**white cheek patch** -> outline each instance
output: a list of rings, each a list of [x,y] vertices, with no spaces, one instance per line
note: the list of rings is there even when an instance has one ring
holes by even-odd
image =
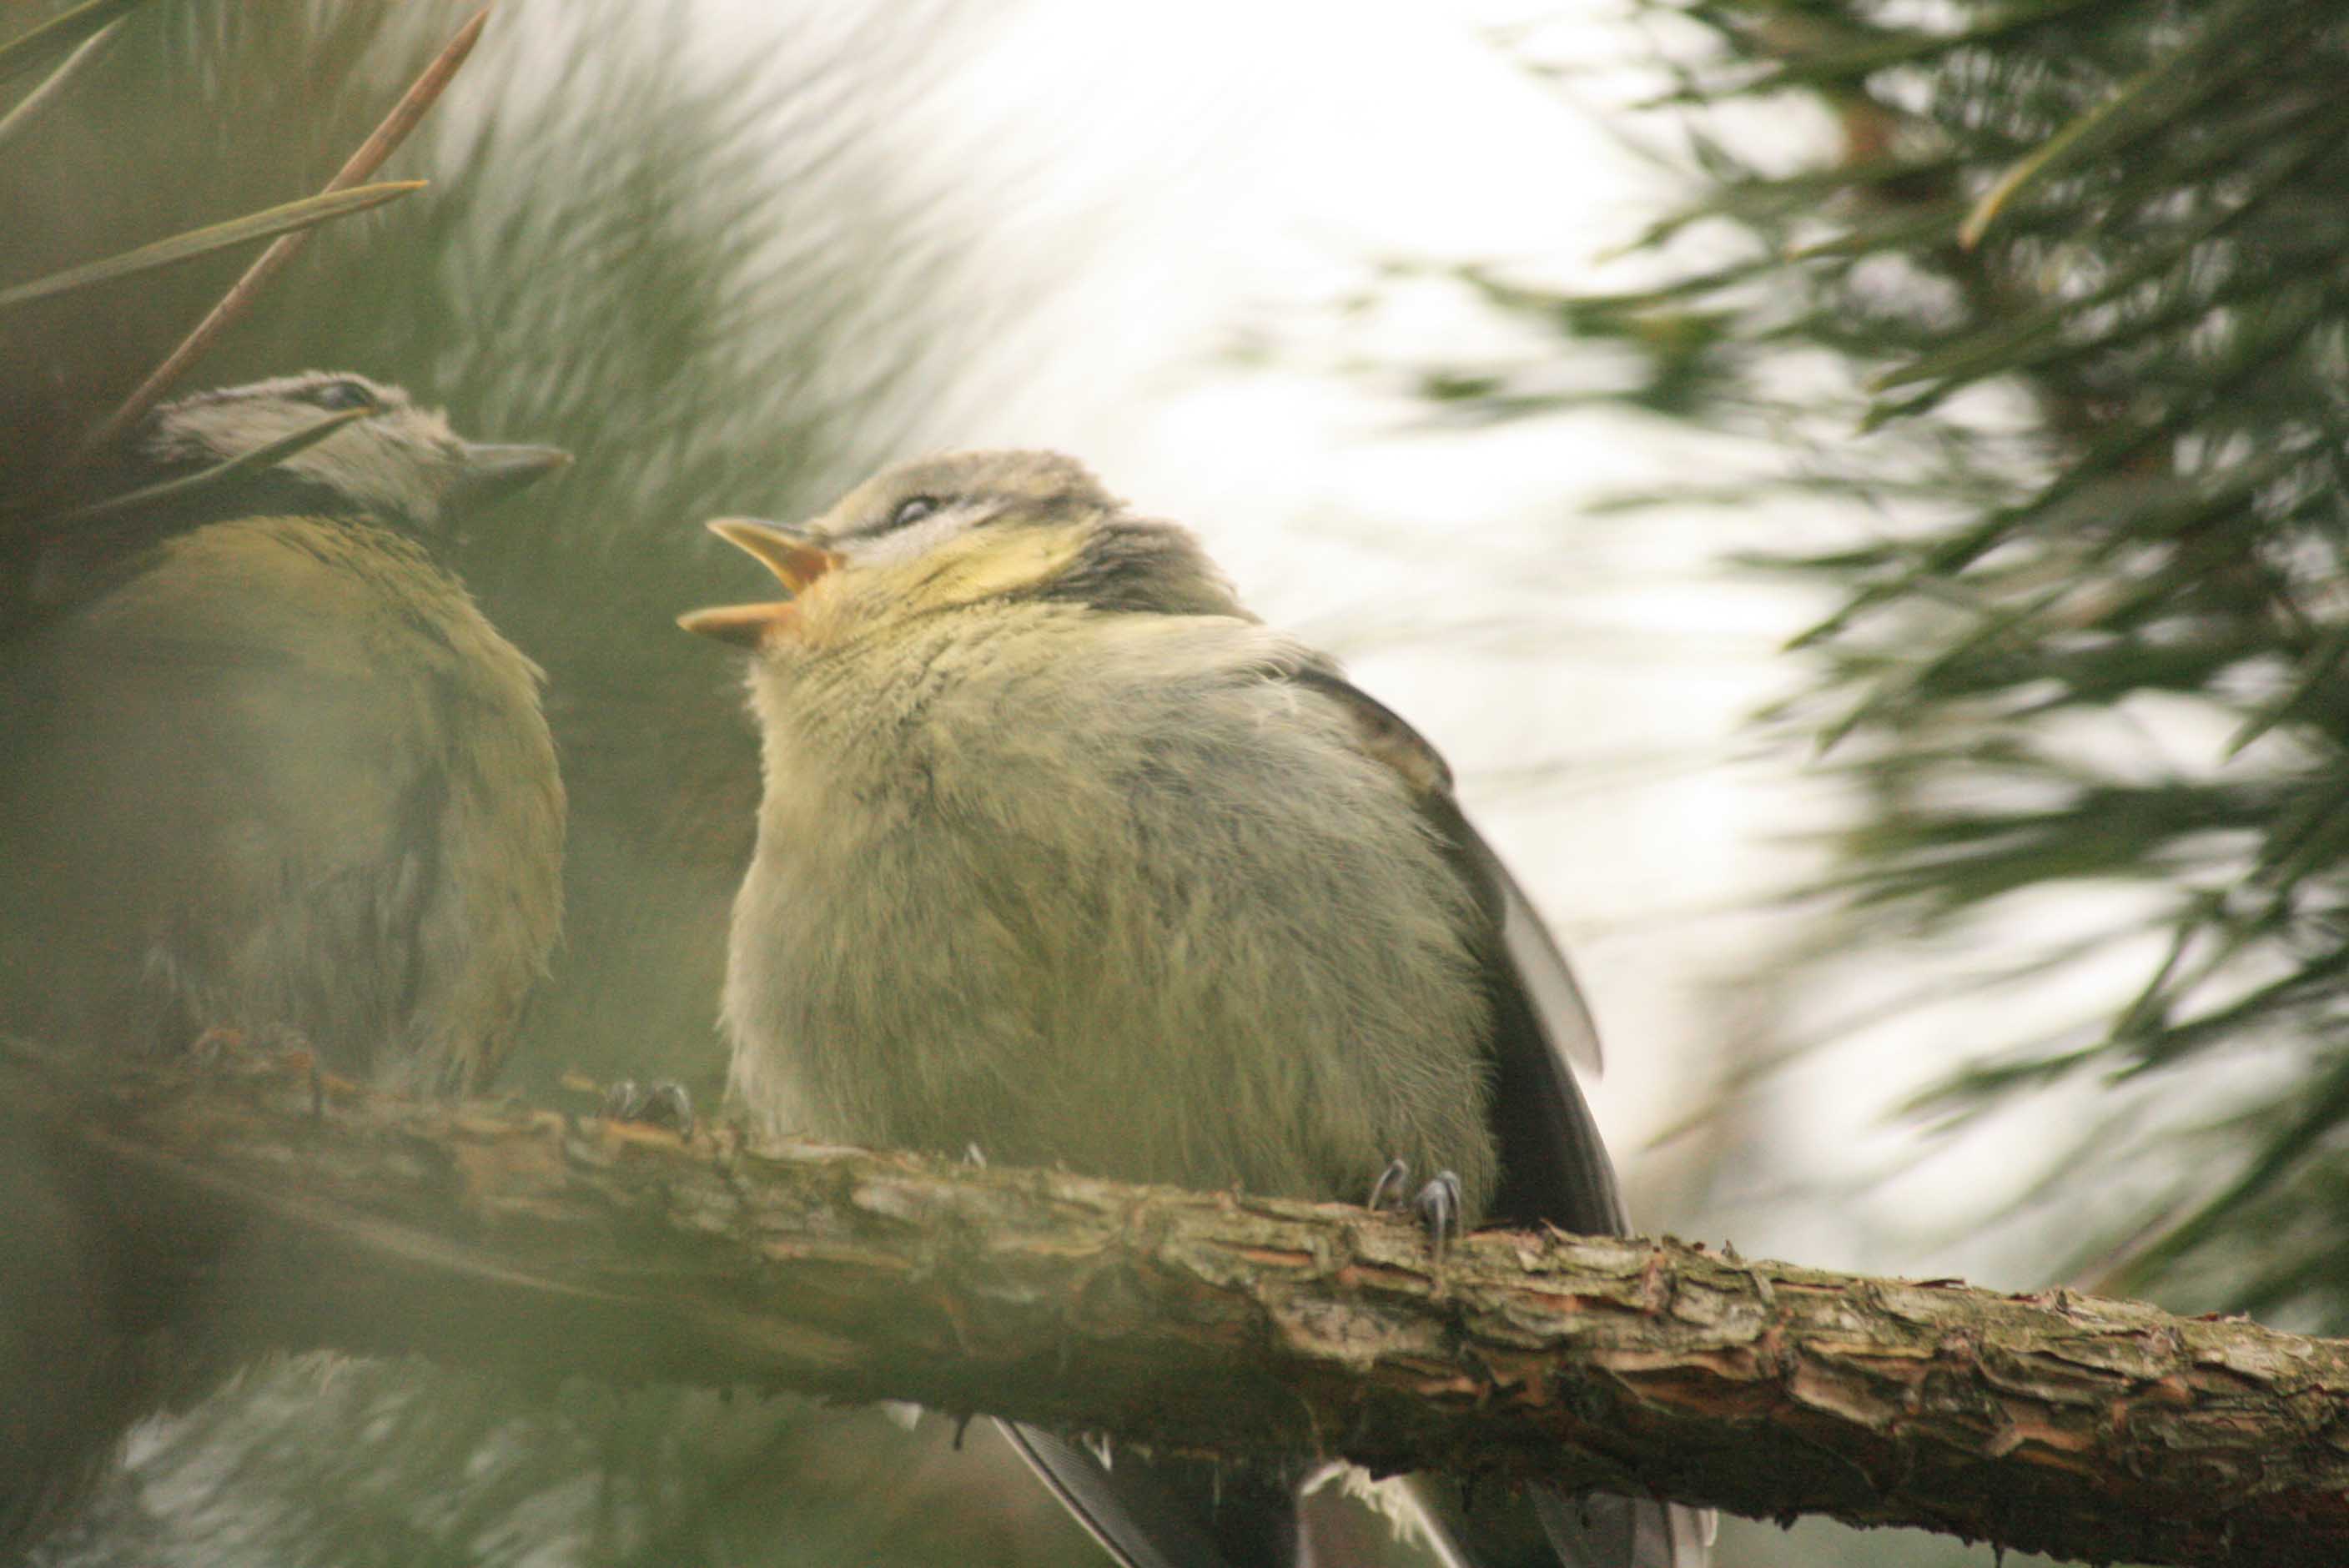
[[[845,552],[861,565],[887,565],[916,559],[992,515],[994,509],[984,501],[963,501],[941,510],[910,526],[871,538],[846,541]]]

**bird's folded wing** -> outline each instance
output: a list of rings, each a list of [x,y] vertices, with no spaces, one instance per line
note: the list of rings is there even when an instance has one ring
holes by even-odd
[[[1494,1015],[1492,1118],[1503,1174],[1488,1219],[1518,1226],[1553,1225],[1580,1234],[1626,1234],[1631,1228],[1612,1164],[1574,1073],[1574,1063],[1596,1072],[1600,1059],[1595,1022],[1564,956],[1519,885],[1458,807],[1449,768],[1429,742],[1400,717],[1346,680],[1330,662],[1309,655],[1288,677],[1338,705],[1353,723],[1362,751],[1390,767],[1410,786],[1430,830],[1444,844],[1494,932],[1483,955]],[[1541,1529],[1564,1568],[1703,1568],[1714,1525],[1713,1513],[1651,1500],[1598,1494],[1573,1496],[1531,1488]],[[1494,1548],[1479,1537],[1507,1524],[1491,1509],[1449,1521],[1458,1561],[1472,1565],[1494,1561]]]
[[[1575,1059],[1595,1069],[1599,1055],[1595,1025],[1568,965],[1522,891],[1484,838],[1464,817],[1454,795],[1451,770],[1429,742],[1392,711],[1350,683],[1328,661],[1308,655],[1288,676],[1302,686],[1336,705],[1353,725],[1363,752],[1392,769],[1408,785],[1431,833],[1447,847],[1459,875],[1490,923],[1483,960],[1494,1012],[1495,1124],[1504,1175],[1490,1219],[1522,1226],[1546,1222],[1582,1233],[1622,1233],[1629,1230],[1609,1159],[1574,1076]]]
[[[1602,1055],[1595,1023],[1566,957],[1527,895],[1494,851],[1458,811],[1451,769],[1433,746],[1392,709],[1350,683],[1330,663],[1316,656],[1293,672],[1291,678],[1338,704],[1354,724],[1362,750],[1402,777],[1458,853],[1461,868],[1478,902],[1499,927],[1517,983],[1526,989],[1553,1048],[1577,1067],[1595,1076],[1603,1069]]]

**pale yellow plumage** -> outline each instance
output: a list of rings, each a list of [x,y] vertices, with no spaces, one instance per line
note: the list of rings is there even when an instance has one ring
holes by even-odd
[[[736,1097],[771,1131],[1312,1200],[1361,1200],[1391,1161],[1407,1164],[1437,1231],[1483,1217],[1605,1232],[1626,1226],[1610,1165],[1562,1053],[1596,1056],[1587,1011],[1537,917],[1452,799],[1449,769],[1419,735],[1320,656],[1250,617],[1186,531],[1127,512],[1079,464],[1050,453],[993,451],[912,463],[866,482],[815,522],[789,530],[735,519],[712,526],[773,569],[790,598],[692,613],[685,626],[751,649],[748,686],[763,739],[765,791],[755,855],[737,902],[724,1007]],[[1049,1433],[1011,1426],[1010,1439],[1127,1568],[1236,1568],[1289,1560],[1297,1524],[1284,1480],[1122,1460],[1112,1469]],[[1494,1548],[1503,1524],[1586,1568],[1691,1568],[1703,1558],[1697,1522],[1647,1500],[1543,1498],[1543,1511],[1490,1508],[1458,1532]]]

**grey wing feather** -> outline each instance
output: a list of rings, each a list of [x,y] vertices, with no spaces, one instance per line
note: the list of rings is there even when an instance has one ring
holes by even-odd
[[[1490,1218],[1517,1226],[1547,1223],[1585,1234],[1628,1234],[1631,1227],[1611,1162],[1570,1063],[1598,1070],[1600,1057],[1595,1022],[1562,953],[1521,888],[1455,802],[1450,770],[1429,742],[1392,711],[1353,686],[1327,660],[1309,659],[1291,677],[1338,702],[1354,718],[1364,750],[1391,767],[1413,787],[1428,826],[1452,848],[1462,874],[1500,936],[1486,956],[1486,978],[1495,1010],[1493,1124],[1500,1148],[1502,1179]],[[1714,1515],[1662,1501],[1596,1493],[1569,1496],[1534,1486],[1527,1489],[1543,1535],[1562,1568],[1705,1568]],[[1452,1551],[1463,1563],[1497,1568],[1509,1558],[1496,1542],[1513,1533],[1508,1522],[1485,1513],[1447,1518]]]
[[[1583,1233],[1624,1233],[1630,1230],[1609,1158],[1580,1091],[1571,1062],[1581,1058],[1595,1067],[1599,1054],[1596,1026],[1569,966],[1521,888],[1456,803],[1450,769],[1432,745],[1402,717],[1348,681],[1328,660],[1308,654],[1288,675],[1299,684],[1337,703],[1353,722],[1361,749],[1394,771],[1412,789],[1431,831],[1450,849],[1459,873],[1500,938],[1485,954],[1486,980],[1495,1015],[1492,1051],[1495,1077],[1493,1114],[1504,1176],[1490,1217],[1515,1225],[1550,1223]]]
[[[1258,1568],[1255,1558],[1235,1563],[1201,1527],[1199,1500],[1178,1497],[1158,1483],[1148,1464],[1140,1460],[1112,1469],[1082,1448],[1033,1426],[998,1419],[997,1428],[1064,1506],[1123,1568]]]
[[[1712,1511],[1604,1493],[1568,1494],[1542,1486],[1528,1486],[1519,1497],[1478,1497],[1472,1504],[1462,1490],[1435,1477],[1413,1477],[1409,1489],[1423,1537],[1442,1568],[1707,1568],[1718,1518]]]
[[[1561,948],[1524,891],[1489,846],[1471,827],[1469,852],[1479,871],[1497,891],[1502,903],[1502,933],[1507,954],[1549,1037],[1550,1045],[1576,1067],[1596,1078],[1603,1071],[1603,1057],[1595,1020]]]
[[[1424,806],[1451,808],[1441,827],[1460,852],[1463,873],[1500,929],[1516,984],[1529,993],[1535,1016],[1553,1049],[1595,1078],[1604,1067],[1594,1019],[1564,954],[1525,891],[1480,834],[1457,811],[1451,770],[1435,748],[1394,711],[1348,681],[1331,661],[1309,655],[1292,678],[1338,702],[1355,720],[1364,750],[1393,769],[1419,792]]]
[[[1568,1496],[1539,1486],[1527,1489],[1545,1532],[1564,1568],[1706,1568],[1718,1521],[1713,1511],[1599,1493]]]

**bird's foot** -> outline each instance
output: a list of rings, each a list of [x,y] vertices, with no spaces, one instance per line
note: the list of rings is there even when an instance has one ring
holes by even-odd
[[[1441,1261],[1451,1240],[1460,1233],[1464,1201],[1460,1180],[1453,1171],[1441,1171],[1409,1197],[1412,1170],[1405,1161],[1392,1159],[1374,1182],[1366,1206],[1380,1212],[1409,1212],[1414,1213],[1428,1234],[1436,1258]]]
[[[624,1078],[612,1083],[605,1093],[602,1114],[608,1119],[660,1127],[676,1132],[681,1138],[690,1138],[696,1123],[689,1093],[681,1083],[665,1079],[644,1083]]]

